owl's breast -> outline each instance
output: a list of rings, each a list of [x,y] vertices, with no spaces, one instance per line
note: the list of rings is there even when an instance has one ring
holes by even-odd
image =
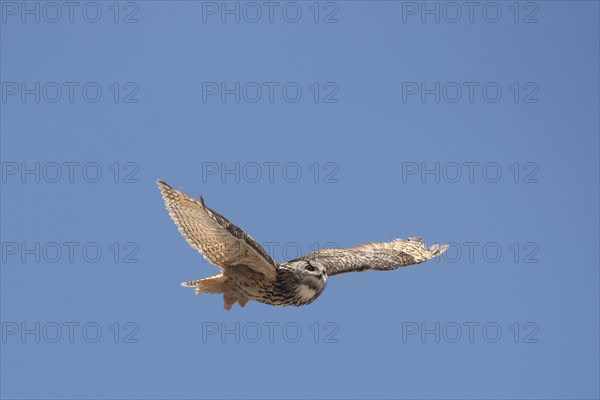
[[[296,275],[285,269],[279,269],[275,281],[268,280],[265,276],[244,266],[236,266],[235,272],[231,271],[227,271],[227,276],[242,295],[251,300],[272,305],[285,306],[299,306],[308,304],[314,301],[322,292],[322,288],[314,287],[312,285],[301,282]]]

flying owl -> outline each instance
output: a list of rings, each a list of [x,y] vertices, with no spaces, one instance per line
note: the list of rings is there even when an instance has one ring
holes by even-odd
[[[187,242],[213,264],[220,268],[221,272],[208,278],[182,282],[183,287],[194,287],[196,293],[223,293],[225,310],[230,310],[237,301],[243,308],[249,300],[277,306],[298,306],[310,304],[324,291],[328,277],[343,273],[370,270],[393,270],[403,266],[418,264],[440,255],[447,249],[447,245],[426,247],[421,238],[397,239],[391,242],[369,243],[346,249],[323,249],[282,264],[275,262],[258,243],[242,230],[222,216],[205,205],[202,196],[199,201],[159,180],[158,184],[170,216]]]

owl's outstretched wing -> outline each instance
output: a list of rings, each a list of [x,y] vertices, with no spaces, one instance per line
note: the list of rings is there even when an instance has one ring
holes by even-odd
[[[418,264],[440,255],[447,250],[448,245],[434,245],[428,248],[424,245],[422,238],[410,238],[406,240],[399,239],[389,242],[369,243],[346,249],[326,249],[307,254],[299,258],[299,260],[316,261],[325,267],[329,276],[343,273],[370,270],[392,270],[404,266]]]
[[[258,243],[242,230],[222,216],[205,205],[202,198],[198,201],[186,194],[174,189],[164,182],[157,181],[169,213],[182,235],[191,246],[196,249],[210,262],[224,269],[243,265],[257,272],[261,273],[268,279],[275,280],[277,264]]]

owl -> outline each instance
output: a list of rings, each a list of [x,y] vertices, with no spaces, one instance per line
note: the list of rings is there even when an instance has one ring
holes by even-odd
[[[236,302],[243,308],[249,300],[277,306],[300,306],[310,304],[322,294],[329,277],[342,273],[372,270],[386,271],[424,262],[443,253],[448,246],[434,245],[427,248],[421,238],[415,237],[404,240],[399,239],[389,242],[369,243],[346,249],[323,249],[282,264],[275,262],[258,243],[242,230],[206,205],[202,197],[197,200],[159,180],[158,185],[170,216],[189,245],[200,252],[208,261],[220,269],[220,273],[206,278],[184,282],[182,286],[195,288],[195,293],[222,293],[224,298],[224,308],[229,311]]]

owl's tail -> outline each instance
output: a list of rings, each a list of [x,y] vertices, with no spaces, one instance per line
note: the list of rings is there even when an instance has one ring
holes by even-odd
[[[196,288],[196,294],[205,293],[223,293],[226,289],[225,284],[226,278],[222,274],[218,274],[211,277],[183,282],[180,284],[184,287],[192,287]]]
[[[181,286],[186,287],[195,287],[203,280],[201,279],[197,279],[199,280],[194,280],[183,282],[182,281]]]
[[[248,299],[240,295],[237,291],[233,290],[227,283],[227,278],[220,274],[218,274],[207,278],[182,282],[181,285],[185,287],[195,287],[195,294],[208,293],[223,293],[224,299],[224,308],[229,311],[236,302],[238,302],[242,308],[247,304]]]

